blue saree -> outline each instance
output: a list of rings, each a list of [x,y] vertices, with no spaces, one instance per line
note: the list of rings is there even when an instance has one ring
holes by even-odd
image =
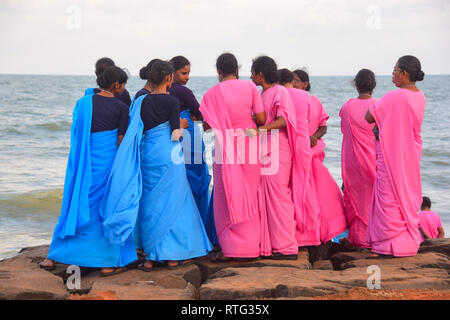
[[[131,235],[120,243],[113,243],[104,236],[103,225],[103,218],[100,211],[100,207],[103,200],[113,164],[117,151],[118,134],[117,129],[109,131],[90,133],[92,117],[92,96],[85,96],[78,101],[73,113],[73,123],[71,129],[71,144],[65,179],[63,198],[60,216],[54,232],[53,239],[49,249],[48,258],[62,263],[88,267],[122,267],[138,259],[136,254]]]
[[[209,190],[209,186],[211,179],[206,161],[204,160],[203,155],[205,147],[200,128],[192,120],[190,110],[188,109],[180,112],[180,117],[188,120],[189,126],[185,131],[189,131],[187,136],[186,133],[181,141],[185,163],[187,178],[193,194],[196,203],[205,227],[209,224],[211,219],[210,214],[212,213],[209,209],[210,198]],[[213,241],[213,240],[210,236],[210,240]]]
[[[142,194],[140,202],[136,233],[138,237],[135,241],[138,247],[141,246],[146,254],[146,259],[154,261],[177,260],[184,260],[205,255],[212,250],[212,246],[207,235],[193,195],[186,176],[186,171],[180,143],[171,139],[172,131],[168,121],[145,132],[141,141],[140,152],[140,159],[142,178]],[[145,94],[136,100],[131,110],[140,115],[141,104]]]

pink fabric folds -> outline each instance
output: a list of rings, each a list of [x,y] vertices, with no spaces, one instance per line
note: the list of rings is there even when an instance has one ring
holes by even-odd
[[[214,86],[205,93],[200,106],[200,110],[205,120],[211,127],[215,133],[214,194],[214,212],[215,222],[219,243],[224,255],[228,257],[257,257],[260,253],[260,221],[257,196],[260,180],[260,165],[258,157],[258,137],[250,138],[244,135],[244,130],[248,128],[257,128],[252,118],[252,111],[256,113],[264,111],[260,93],[256,87],[251,81],[241,80],[228,80]]]
[[[433,211],[421,211],[420,213],[419,226],[429,237],[433,239],[437,238],[438,234],[439,234],[437,229],[442,227],[442,223],[439,215]],[[422,234],[421,237],[421,243],[425,240]]]
[[[312,151],[310,146],[310,142],[308,122],[308,113],[310,108],[311,100],[310,96],[306,91],[292,88],[287,88],[293,102],[296,114],[297,124],[296,152],[298,152],[298,164],[297,177],[293,178],[293,183],[298,185],[294,186],[294,190],[298,190],[299,194],[294,194],[294,202],[298,202],[295,216],[297,224],[296,231],[296,237],[299,247],[306,246],[320,245],[320,215],[316,193],[313,187],[314,183],[311,173]]]
[[[312,168],[313,188],[315,189],[320,212],[320,238],[323,243],[327,242],[342,233],[347,229],[347,225],[344,213],[344,207],[342,194],[340,189],[326,167],[322,164],[325,157],[324,151],[325,147],[324,139],[319,139],[313,149]],[[326,126],[326,122],[329,117],[318,98],[311,95],[311,103],[309,111],[309,134],[313,135],[320,126]]]
[[[373,252],[397,256],[411,256],[417,254],[421,238],[418,227],[419,219],[419,211],[422,201],[420,166],[422,147],[421,126],[425,109],[425,97],[421,91],[416,92],[405,89],[401,89],[387,93],[375,106],[369,109],[379,129],[379,141],[375,142],[377,168],[367,236],[367,240]]]
[[[355,98],[347,101],[342,107],[339,114],[341,118],[341,130],[343,134],[341,157],[341,161],[342,177],[344,185],[344,210],[348,226],[348,239],[350,243],[356,246],[364,248],[368,248],[369,246],[366,240],[366,235],[376,169],[374,138],[373,130],[374,124],[369,124],[365,119],[365,115],[368,109],[376,103],[377,99],[372,98],[368,99],[361,99]]]
[[[301,199],[296,196],[302,193],[298,190],[302,184],[297,180],[300,176],[301,160],[300,154],[297,150],[297,122],[295,108],[289,93],[286,88],[276,84],[262,93],[263,104],[266,114],[266,124],[273,122],[277,117],[281,116],[287,121],[287,127],[281,130],[267,133],[267,142],[262,136],[261,141],[261,158],[262,162],[261,171],[261,186],[258,192],[261,216],[261,255],[269,255],[273,252],[278,252],[284,254],[297,254],[298,246],[295,236],[296,228],[296,212],[301,212]]]

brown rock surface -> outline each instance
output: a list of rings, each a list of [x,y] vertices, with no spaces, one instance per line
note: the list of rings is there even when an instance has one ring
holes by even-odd
[[[100,277],[98,268],[81,268],[81,289],[68,291],[65,282],[68,276],[65,265],[57,263],[57,269],[51,272],[40,269],[38,263],[44,259],[49,246],[41,246],[23,249],[16,257],[0,261],[0,299],[60,299],[83,300],[147,299],[155,300],[228,299],[320,299],[403,299],[449,298],[450,286],[449,270],[450,266],[450,259],[449,255],[450,239],[428,241],[423,244],[417,256],[404,258],[382,259],[367,259],[369,252],[360,250],[351,251],[338,244],[326,244],[319,248],[301,249],[298,260],[290,261],[262,259],[249,262],[237,262],[215,263],[210,261],[213,254],[195,260],[194,264],[180,267],[173,270],[163,267],[157,267],[151,272],[131,269],[124,273],[108,277]],[[379,266],[381,290],[367,290],[368,279],[372,276],[369,266]]]

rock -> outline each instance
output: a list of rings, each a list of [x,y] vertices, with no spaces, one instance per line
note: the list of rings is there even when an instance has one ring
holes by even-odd
[[[197,299],[196,287],[189,283],[183,288],[167,288],[155,285],[152,281],[133,281],[127,282],[115,280],[112,281],[106,278],[103,280],[95,281],[89,294],[80,296],[73,296],[69,299],[76,300],[103,300],[111,298],[116,300],[193,300]]]
[[[150,273],[135,269],[108,277],[100,277],[100,268],[81,268],[81,285],[79,289],[68,290],[65,282],[69,276],[66,265],[58,264],[56,270],[51,272],[40,269],[38,264],[47,256],[48,246],[24,248],[16,257],[0,261],[0,299],[61,299],[84,300],[149,299],[153,300],[232,299],[287,299],[306,300],[324,296],[328,299],[355,296],[366,296],[371,299],[390,297],[388,290],[396,290],[398,297],[400,290],[440,290],[447,293],[450,289],[450,259],[448,255],[449,239],[426,241],[421,246],[419,254],[413,257],[384,259],[367,259],[369,252],[361,250],[351,250],[340,244],[329,243],[315,249],[302,248],[297,260],[278,260],[262,259],[249,262],[235,262],[215,263],[210,261],[212,254],[203,258],[194,259],[194,264],[182,266],[172,270],[165,267],[157,266]],[[373,270],[379,271],[381,290],[374,293],[366,289],[376,275]],[[440,297],[440,293],[433,292],[429,295]],[[427,293],[420,293],[421,298]]]
[[[419,253],[434,252],[438,252],[444,254],[449,257],[450,257],[450,238],[446,238],[442,239],[430,239],[426,240],[421,244],[419,249]]]
[[[440,291],[432,289],[416,289],[394,290],[371,290],[364,288],[354,288],[342,293],[322,296],[313,298],[317,300],[450,300],[450,290],[444,290]]]
[[[297,260],[281,260],[261,259],[248,262],[233,261],[227,262],[212,262],[211,259],[216,253],[211,253],[204,257],[195,260],[195,264],[199,267],[202,273],[202,280],[205,281],[212,275],[221,270],[225,268],[231,268],[229,267],[237,268],[260,267],[260,268],[268,266],[275,267],[290,267],[300,269],[311,269],[312,267],[309,261],[309,255],[307,249],[299,250],[299,252]]]
[[[12,258],[0,261],[0,299],[41,300],[61,300],[67,298],[69,294],[61,278],[40,268],[36,261],[40,261],[47,254],[48,246],[41,246],[34,248],[28,248],[22,251],[16,256]]]
[[[365,254],[358,253],[344,254],[340,253],[333,256],[335,260],[340,262],[339,266],[341,270],[356,267],[367,267],[371,265],[377,265],[382,267],[393,266],[406,270],[413,270],[419,268],[434,268],[446,270],[450,270],[450,262],[448,257],[439,253],[429,252],[410,257],[404,257],[373,259],[367,259]],[[353,260],[347,259],[339,259],[343,257],[348,258],[353,257]]]
[[[331,260],[320,260],[313,263],[313,269],[316,270],[333,270],[333,264]]]
[[[227,268],[218,272],[200,287],[200,299],[249,299],[253,298],[260,299],[267,299],[285,297],[289,298],[312,297],[342,292],[355,287],[361,287],[366,288],[368,280],[372,273],[368,271],[366,267],[353,268],[341,271],[311,270],[303,270],[295,268],[286,268],[267,267],[263,268]],[[381,280],[381,289],[450,289],[450,284],[447,271],[433,268],[423,268],[413,272],[393,266],[382,266]]]

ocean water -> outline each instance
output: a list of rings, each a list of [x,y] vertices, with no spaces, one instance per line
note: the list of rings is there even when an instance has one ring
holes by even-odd
[[[0,75],[0,259],[12,256],[24,247],[49,243],[59,215],[65,171],[69,149],[70,130],[73,108],[77,100],[83,95],[86,88],[95,86],[95,78],[91,76],[52,76]],[[448,127],[450,115],[450,75],[442,76],[426,76],[424,81],[417,85],[425,92],[427,103],[424,120],[422,127],[423,151],[421,167],[423,194],[429,196],[433,202],[432,209],[440,214],[446,232],[450,232],[450,131]],[[356,92],[351,83],[352,76],[338,77],[311,77],[312,94],[319,97],[330,117],[328,124],[328,131],[324,138],[326,145],[326,153],[325,164],[339,185],[342,183],[340,168],[340,154],[342,137],[340,126],[339,109],[348,99],[356,96]],[[200,101],[206,90],[217,83],[216,77],[192,77],[188,84]],[[378,84],[373,97],[380,98],[384,93],[395,89],[390,76],[378,76],[377,80]],[[127,89],[133,95],[145,84],[140,79],[133,77],[128,80]],[[212,144],[212,136],[207,136],[205,140],[207,144]],[[211,156],[207,160],[211,166]]]

